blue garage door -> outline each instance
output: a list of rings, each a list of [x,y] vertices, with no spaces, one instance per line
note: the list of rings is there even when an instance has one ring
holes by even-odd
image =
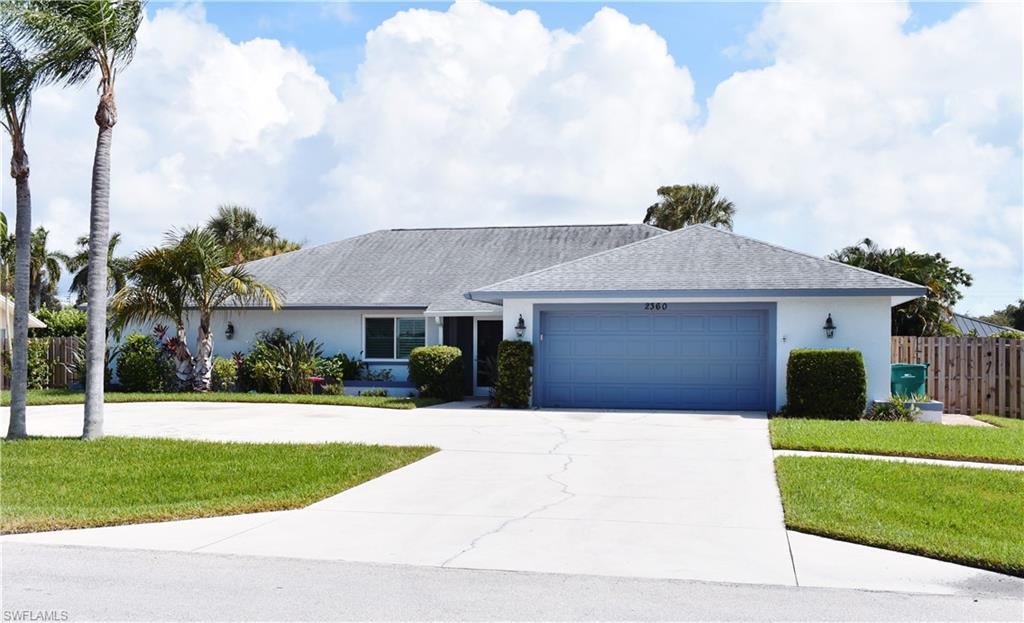
[[[667,305],[667,309],[644,310],[641,304],[619,311],[545,311],[540,314],[541,339],[536,372],[539,403],[543,407],[590,408],[735,410],[767,410],[769,401],[768,356],[768,314],[765,310],[689,309],[684,304]]]

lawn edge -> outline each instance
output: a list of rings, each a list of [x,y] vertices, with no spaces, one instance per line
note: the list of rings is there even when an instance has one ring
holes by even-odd
[[[970,462],[1003,465],[1024,465],[1024,459],[1008,458],[981,457],[972,455],[937,453],[886,451],[882,450],[872,450],[854,449],[838,447],[824,447],[805,444],[791,444],[777,445],[773,440],[771,445],[773,450],[791,450],[826,453],[839,453],[854,454],[869,457],[873,455],[878,456],[904,458],[914,458]]]

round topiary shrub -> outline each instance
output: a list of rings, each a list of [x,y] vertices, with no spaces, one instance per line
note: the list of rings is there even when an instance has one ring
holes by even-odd
[[[448,401],[462,400],[463,394],[463,363],[462,352],[458,347],[437,345],[414,348],[409,357],[409,378],[416,386],[422,396],[437,398]]]
[[[505,340],[500,343],[498,349],[498,374],[495,392],[495,397],[501,405],[517,408],[523,408],[529,405],[532,381],[533,347],[531,342]]]
[[[152,392],[161,390],[163,385],[164,372],[159,359],[160,352],[157,345],[153,339],[140,333],[133,333],[128,336],[121,345],[117,359],[116,368],[120,386],[124,391],[143,392]]]

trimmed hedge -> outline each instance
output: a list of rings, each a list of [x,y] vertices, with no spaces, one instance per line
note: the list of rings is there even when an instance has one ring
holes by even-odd
[[[500,404],[516,408],[523,408],[529,406],[532,382],[533,346],[531,342],[503,340],[499,345],[497,366],[498,376],[495,391],[495,397]]]
[[[790,353],[787,368],[787,404],[785,412],[786,417],[833,419],[858,419],[864,414],[867,400],[866,372],[861,352],[854,350],[826,349],[795,349]]]
[[[463,361],[462,352],[458,347],[435,345],[414,348],[410,353],[408,374],[410,379],[416,386],[422,396],[436,398],[448,401],[457,401],[463,399]]]
[[[154,339],[140,333],[133,333],[126,338],[120,348],[117,360],[117,372],[119,384],[123,391],[134,392],[151,392],[160,391],[163,387],[164,374],[158,358],[160,352]]]

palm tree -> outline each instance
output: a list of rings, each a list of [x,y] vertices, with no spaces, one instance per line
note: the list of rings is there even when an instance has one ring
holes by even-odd
[[[214,313],[226,304],[237,305],[267,304],[274,312],[281,307],[280,297],[273,288],[256,280],[241,263],[229,267],[233,256],[228,247],[221,243],[213,232],[202,228],[193,228],[168,234],[164,246],[140,252],[133,260],[129,284],[114,296],[112,303],[118,326],[132,323],[146,323],[167,317],[176,324],[178,343],[184,346],[186,342],[184,318],[188,309],[193,308],[198,316],[197,349],[192,376],[192,387],[199,391],[209,391],[211,387],[213,340],[211,325]],[[186,354],[183,350],[178,361],[182,362]]]
[[[76,303],[80,304],[86,301],[88,278],[88,251],[89,239],[86,235],[77,239],[76,243],[78,250],[73,254],[66,257],[65,264],[67,269],[74,274],[69,289],[71,293],[78,294]],[[123,288],[127,282],[127,276],[130,265],[130,258],[116,256],[116,249],[121,241],[121,236],[120,232],[113,232],[108,242],[107,261],[108,283],[108,294],[112,294]]]
[[[298,249],[300,245],[280,238],[275,228],[264,223],[252,209],[238,205],[226,204],[218,207],[216,214],[208,220],[206,227],[229,252],[232,265]]]
[[[59,281],[62,275],[62,266],[68,259],[65,254],[51,250],[47,247],[49,231],[40,225],[32,234],[30,243],[31,249],[30,274],[30,290],[32,294],[31,311],[38,311],[42,306],[44,294],[48,298],[56,293]]]
[[[0,20],[3,24],[3,35],[0,44],[0,105],[3,109],[2,124],[9,137],[12,152],[10,173],[16,184],[16,222],[14,270],[14,317],[12,345],[11,398],[8,438],[23,438],[27,436],[26,420],[28,324],[30,288],[31,195],[29,185],[30,168],[25,143],[25,136],[32,91],[39,77],[35,61],[26,57],[14,44],[10,35],[8,4],[4,4],[0,10]],[[4,223],[4,239],[8,242],[6,217]],[[9,248],[5,253],[4,264],[8,265]]]
[[[144,13],[140,0],[71,0],[59,2],[44,0],[7,0],[14,36],[40,51],[42,76],[46,79],[68,85],[80,84],[99,74],[99,103],[94,117],[98,130],[92,177],[89,238],[88,313],[86,344],[86,391],[83,439],[102,437],[104,366],[106,343],[107,289],[107,258],[109,221],[110,159],[112,131],[117,119],[114,88],[117,74],[131,62],[136,46],[136,34]]]
[[[732,231],[735,205],[727,199],[719,196],[719,186],[713,185],[690,184],[659,187],[657,191],[662,200],[649,207],[644,218],[645,223],[669,230],[675,230],[692,224],[706,224]]]
[[[8,224],[6,215],[0,212],[0,295],[7,295],[12,293],[12,288],[11,279],[13,272],[15,262],[16,242],[14,235],[8,233]]]

